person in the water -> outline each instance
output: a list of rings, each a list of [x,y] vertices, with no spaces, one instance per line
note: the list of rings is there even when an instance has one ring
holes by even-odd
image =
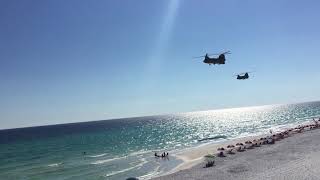
[[[158,152],[155,152],[154,155],[156,157],[162,157],[163,158],[168,156],[170,154],[167,152],[163,152],[161,155],[161,156],[156,153]]]
[[[168,152],[163,152],[162,157],[167,157],[169,155]]]

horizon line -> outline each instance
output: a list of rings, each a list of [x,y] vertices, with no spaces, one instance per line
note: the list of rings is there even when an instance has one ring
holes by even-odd
[[[93,120],[74,122],[67,123],[49,124],[42,125],[28,126],[14,128],[0,129],[0,131],[12,130],[21,129],[32,128],[36,128],[50,126],[68,125],[84,123],[99,122],[103,121],[122,120],[127,119],[140,118],[156,116],[164,116],[176,114],[181,114],[197,112],[214,111],[224,110],[237,109],[246,108],[259,107],[268,106],[281,105],[300,104],[307,103],[320,102],[320,100],[315,100],[313,101],[294,102],[288,103],[278,103],[272,104],[256,105],[236,107],[227,107],[214,109],[200,110],[191,111],[183,112],[177,112],[164,114],[160,114],[146,115],[140,116],[122,117],[118,117],[107,119]]]

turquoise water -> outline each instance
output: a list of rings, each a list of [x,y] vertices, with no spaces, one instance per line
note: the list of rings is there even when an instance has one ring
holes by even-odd
[[[91,122],[7,130],[0,131],[0,179],[124,179],[132,176],[146,179],[164,173],[182,162],[174,158],[175,153],[189,147],[197,146],[209,142],[213,143],[242,136],[267,132],[271,129],[281,128],[289,124],[293,125],[320,116],[320,102],[310,102],[297,104],[264,106],[206,111],[185,113],[161,116],[155,116]],[[157,159],[153,157],[154,151],[160,152],[167,151],[172,155],[167,159]]]

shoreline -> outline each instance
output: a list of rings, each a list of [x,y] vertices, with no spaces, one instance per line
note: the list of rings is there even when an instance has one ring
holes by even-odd
[[[238,142],[243,142],[255,139],[259,139],[268,135],[271,135],[266,133],[265,134],[255,135],[250,135],[246,137],[241,137],[220,142],[214,143],[210,143],[189,148],[175,154],[175,158],[182,160],[183,162],[168,172],[152,178],[153,179],[186,179],[179,176],[184,172],[189,172],[189,171],[193,172],[192,175],[197,173],[193,171],[199,170],[199,166],[203,167],[205,163],[204,162],[204,156],[208,154],[218,154],[217,147],[225,147],[229,144],[234,144]],[[320,136],[320,132],[319,129],[314,129],[308,130],[304,129],[302,133],[292,132],[288,135],[288,138],[284,138],[276,142],[276,144],[281,146],[282,142],[280,141],[284,141],[287,139],[294,139],[299,140],[299,135],[311,132]],[[277,131],[273,133],[277,134],[280,132],[284,132],[289,130],[290,129],[294,130],[299,127],[304,127],[309,128],[309,126],[316,124],[310,120],[299,123],[300,125],[295,124],[296,127],[294,128],[289,124],[282,128],[287,130]],[[235,155],[226,155],[229,156],[235,157],[240,156],[250,156],[250,151],[258,151],[267,147],[272,149],[272,145],[262,145],[262,147],[256,147],[252,150],[246,150],[249,152],[236,152]],[[227,158],[221,158],[217,157],[215,161],[216,161],[216,166],[220,166],[217,164]],[[214,169],[215,167],[209,168],[201,168],[204,169]],[[200,177],[197,179],[202,179],[200,175]],[[319,143],[320,144],[320,140]]]
[[[240,142],[244,142],[251,139],[260,138],[271,134],[269,132],[268,130],[272,129],[275,132],[279,132],[283,130],[293,128],[300,125],[305,125],[312,124],[312,120],[307,120],[297,123],[297,122],[290,124],[283,125],[279,125],[272,127],[269,128],[271,129],[266,129],[262,132],[255,133],[253,134],[249,134],[245,136],[236,137],[229,139],[225,139],[221,141],[213,141],[203,144],[198,145],[193,147],[189,147],[181,150],[174,155],[175,158],[179,160],[180,160],[184,161],[178,165],[173,169],[156,177],[159,177],[167,175],[172,174],[178,171],[190,168],[202,162],[205,155],[214,153],[218,153],[217,148],[222,146],[226,146],[230,144],[234,144],[240,141]]]
[[[265,133],[263,134],[255,135],[251,135],[243,137],[238,137],[231,139],[227,139],[222,141],[214,142],[210,142],[196,146],[187,148],[179,151],[179,152],[173,155],[177,160],[182,160],[182,163],[179,164],[171,170],[162,174],[161,175],[150,178],[152,179],[156,178],[170,175],[183,170],[189,169],[203,162],[204,158],[205,155],[214,153],[214,154],[218,153],[217,148],[219,147],[226,146],[229,144],[235,144],[236,142],[249,140],[253,138],[259,138],[264,136],[268,134]]]

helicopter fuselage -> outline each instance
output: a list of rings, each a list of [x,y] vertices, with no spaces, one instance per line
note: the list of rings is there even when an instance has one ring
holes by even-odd
[[[225,64],[225,57],[222,53],[218,58],[210,58],[210,57],[206,55],[204,60],[202,61],[205,63],[210,65],[212,64],[216,65],[214,64]]]
[[[246,73],[247,74],[240,76],[242,75],[237,75],[237,79],[240,80],[248,79],[249,77],[250,76]]]

